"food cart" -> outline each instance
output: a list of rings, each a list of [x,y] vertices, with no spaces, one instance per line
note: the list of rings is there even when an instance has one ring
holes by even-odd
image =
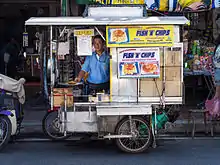
[[[157,133],[157,122],[152,123],[152,121],[157,121],[156,114],[152,117],[152,105],[183,104],[183,45],[180,38],[181,30],[181,26],[189,22],[186,18],[181,16],[175,17],[143,17],[143,7],[122,7],[118,8],[104,7],[99,8],[95,7],[90,7],[88,17],[51,17],[31,18],[25,22],[26,26],[38,26],[49,27],[50,31],[50,61],[53,61],[54,56],[59,61],[59,52],[54,54],[53,47],[54,39],[59,45],[59,37],[54,38],[55,35],[62,36],[67,30],[67,33],[72,32],[77,39],[76,43],[78,56],[91,53],[91,40],[95,33],[100,34],[106,42],[106,47],[108,48],[110,56],[110,91],[108,94],[104,93],[97,93],[93,96],[83,95],[82,92],[76,92],[76,87],[79,91],[84,84],[71,81],[59,83],[69,89],[55,90],[56,73],[54,65],[51,62],[50,77],[51,81],[50,88],[50,97],[51,109],[53,109],[56,101],[55,98],[62,95],[61,101],[64,108],[59,109],[59,122],[62,123],[60,129],[64,134],[71,133],[95,133],[99,139],[115,139],[118,147],[123,151],[133,153],[137,153],[142,152],[149,148],[155,140],[155,133]],[[79,97],[86,97],[86,102],[83,98],[80,101]],[[59,34],[55,33],[55,29],[59,29]],[[74,93],[70,90],[74,88]],[[106,37],[103,32],[105,29]]]

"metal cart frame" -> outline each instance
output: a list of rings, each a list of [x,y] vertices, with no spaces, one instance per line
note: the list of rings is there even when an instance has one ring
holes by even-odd
[[[132,153],[136,153],[145,151],[148,147],[152,145],[153,138],[155,139],[155,133],[158,133],[151,124],[150,120],[146,121],[147,120],[146,116],[151,117],[152,113],[152,104],[160,104],[160,97],[156,98],[147,98],[141,98],[139,95],[139,90],[135,96],[135,101],[128,99],[123,100],[120,102],[115,100],[120,100],[121,97],[131,97],[130,95],[123,96],[123,94],[115,95],[112,91],[113,85],[113,74],[111,70],[110,93],[111,101],[107,103],[100,103],[102,102],[94,103],[73,103],[73,108],[70,112],[67,108],[67,94],[63,93],[65,102],[64,109],[59,111],[63,125],[63,129],[61,131],[65,133],[72,132],[72,133],[79,132],[89,132],[98,133],[98,137],[102,139],[116,139],[116,142],[121,150]],[[184,17],[148,17],[146,18],[142,17],[136,18],[112,17],[114,18],[92,17],[49,17],[31,18],[25,22],[25,26],[46,26],[50,28],[50,60],[53,61],[53,28],[64,26],[63,32],[67,26],[94,26],[96,30],[96,26],[105,26],[109,25],[113,26],[128,25],[140,26],[141,25],[172,25],[177,26],[186,24],[189,21]],[[140,131],[133,127],[136,125],[134,121],[139,121],[145,124],[145,129],[148,130],[149,137],[147,142],[141,147],[137,149],[127,148],[122,145],[122,140],[125,139],[136,142],[136,140],[140,139]],[[116,126],[113,126],[114,134],[109,133],[104,131],[104,135],[100,129],[101,118],[105,117],[106,118],[113,117],[111,116],[122,117],[117,121]],[[53,110],[53,92],[55,75],[51,65],[50,73],[51,83],[51,110]],[[168,104],[182,104],[182,97],[179,98],[172,97],[162,99]],[[129,127],[130,131],[126,134],[120,134],[119,127],[127,122],[129,122]],[[88,110],[84,112],[78,111],[76,109],[77,106],[87,106]],[[110,54],[116,55],[116,49],[111,47]],[[110,68],[115,68],[111,60],[110,64]],[[136,79],[137,89],[139,85],[139,79]],[[92,111],[92,107],[96,107],[96,111]]]

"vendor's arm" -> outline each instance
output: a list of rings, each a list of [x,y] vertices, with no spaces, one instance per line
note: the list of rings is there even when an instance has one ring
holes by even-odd
[[[86,72],[82,70],[81,70],[78,75],[76,79],[75,80],[76,82],[80,82],[83,77],[84,77]]]
[[[87,71],[88,73],[90,69],[89,64],[90,66],[90,57],[86,57],[86,59],[82,67],[82,68],[77,77],[75,80],[77,82],[79,82],[83,79],[81,78],[85,78],[84,77]]]

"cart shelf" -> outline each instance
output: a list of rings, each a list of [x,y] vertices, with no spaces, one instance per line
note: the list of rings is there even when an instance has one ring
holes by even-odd
[[[136,115],[151,115],[152,113],[152,108],[150,104],[138,103],[100,103],[96,105],[97,111],[97,116],[115,116]]]

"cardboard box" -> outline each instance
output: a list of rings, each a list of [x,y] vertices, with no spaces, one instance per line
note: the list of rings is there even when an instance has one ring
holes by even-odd
[[[143,97],[158,97],[162,95],[163,87],[163,81],[149,81],[141,80],[140,83],[140,96]],[[182,82],[180,81],[166,81],[165,84],[165,96],[172,97],[177,97],[182,96]]]
[[[182,66],[182,59],[183,61],[181,53],[182,52],[180,47],[173,47],[175,48],[170,49],[172,48],[164,48],[165,64],[166,68],[168,66]],[[163,62],[162,65],[160,66],[163,66]],[[163,58],[162,56],[161,58]]]
[[[181,81],[182,75],[182,68],[178,66],[172,66],[174,67],[169,66],[167,67],[165,67],[165,80],[168,81]],[[152,79],[154,78],[142,78],[142,80],[149,81],[155,81],[153,80],[159,81],[163,81],[163,77],[164,73],[163,74],[164,67],[160,67],[160,77],[158,78]]]
[[[182,92],[183,88],[182,83],[181,81],[166,81],[165,88],[165,96],[172,97],[181,97],[183,93]]]
[[[140,96],[143,97],[156,97],[161,96],[163,87],[162,81],[150,81],[145,79],[141,79],[140,82]]]
[[[54,88],[53,93],[54,91],[54,101],[53,99],[54,103],[54,106],[59,106],[57,107],[64,105],[64,93],[68,93],[67,94],[72,96],[67,96],[67,107],[71,107],[73,104],[73,92],[72,88]]]
[[[181,81],[182,74],[181,71],[182,73],[182,68],[178,66],[174,66],[172,67],[165,67],[166,72],[164,73],[166,74],[165,77],[166,81]]]

